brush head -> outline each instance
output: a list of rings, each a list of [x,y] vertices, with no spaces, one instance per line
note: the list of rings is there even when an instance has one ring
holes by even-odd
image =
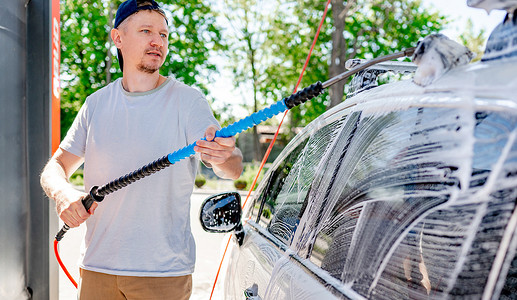
[[[489,13],[491,11],[495,9],[500,10],[505,10],[509,12],[510,12],[514,11],[517,7],[517,0],[468,0],[466,4],[470,7],[480,8],[485,10]]]

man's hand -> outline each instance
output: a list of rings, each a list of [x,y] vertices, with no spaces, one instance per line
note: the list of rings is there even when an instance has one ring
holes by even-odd
[[[95,201],[87,212],[81,200],[88,195],[76,190],[70,190],[64,195],[58,199],[56,199],[56,209],[59,216],[67,225],[73,228],[77,227],[88,219],[94,212],[98,205]]]
[[[224,138],[220,137],[215,137],[215,134],[218,128],[214,125],[210,125],[205,132],[206,141],[200,140],[196,142],[196,146],[194,148],[195,151],[200,153],[202,160],[211,164],[212,165],[218,165],[226,162],[231,156],[234,150],[236,149],[235,144],[236,139],[233,137]]]
[[[84,207],[81,201],[87,194],[76,190],[67,180],[72,174],[82,163],[83,159],[59,148],[46,165],[41,175],[41,185],[47,196],[56,201],[56,209],[59,216],[69,227],[77,227],[87,219],[90,215]],[[89,211],[93,214],[98,204],[94,202]]]
[[[242,155],[239,149],[235,145],[235,137],[221,138],[223,137],[215,137],[215,134],[218,129],[216,125],[210,125],[205,132],[206,141],[202,140],[197,141],[193,151],[199,152],[201,158],[204,162],[209,164],[214,168],[214,172],[219,176],[223,178],[235,179],[239,177],[242,171]]]

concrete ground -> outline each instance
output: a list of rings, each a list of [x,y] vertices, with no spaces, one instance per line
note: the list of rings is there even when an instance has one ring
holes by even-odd
[[[227,240],[227,234],[208,233],[203,230],[200,224],[199,217],[199,212],[202,201],[212,194],[222,192],[220,191],[215,191],[196,189],[191,199],[191,227],[196,242],[197,256],[196,269],[193,275],[193,292],[191,300],[204,300],[209,299],[212,287],[224,248],[222,242]],[[85,225],[70,230],[59,244],[59,249],[62,260],[75,280],[78,281],[79,275],[77,264],[81,240],[85,233]],[[59,300],[68,300],[77,299],[77,291],[64,273],[60,269],[59,280]],[[212,300],[224,299],[221,291],[222,284],[218,283]]]

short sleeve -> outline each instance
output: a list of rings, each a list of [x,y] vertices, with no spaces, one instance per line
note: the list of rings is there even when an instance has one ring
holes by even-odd
[[[188,120],[187,135],[188,143],[191,144],[200,139],[204,137],[204,134],[207,128],[211,125],[216,125],[219,129],[221,128],[219,124],[213,115],[212,111],[207,101],[204,97],[199,97],[193,100],[189,110]]]
[[[86,146],[87,132],[87,121],[88,101],[86,101],[81,108],[76,116],[72,125],[60,145],[60,148],[80,157],[84,157],[85,153]]]

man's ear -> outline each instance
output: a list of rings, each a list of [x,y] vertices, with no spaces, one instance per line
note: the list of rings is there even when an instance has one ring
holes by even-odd
[[[120,49],[121,45],[121,38],[120,31],[117,29],[115,28],[111,30],[111,37],[116,47]]]

